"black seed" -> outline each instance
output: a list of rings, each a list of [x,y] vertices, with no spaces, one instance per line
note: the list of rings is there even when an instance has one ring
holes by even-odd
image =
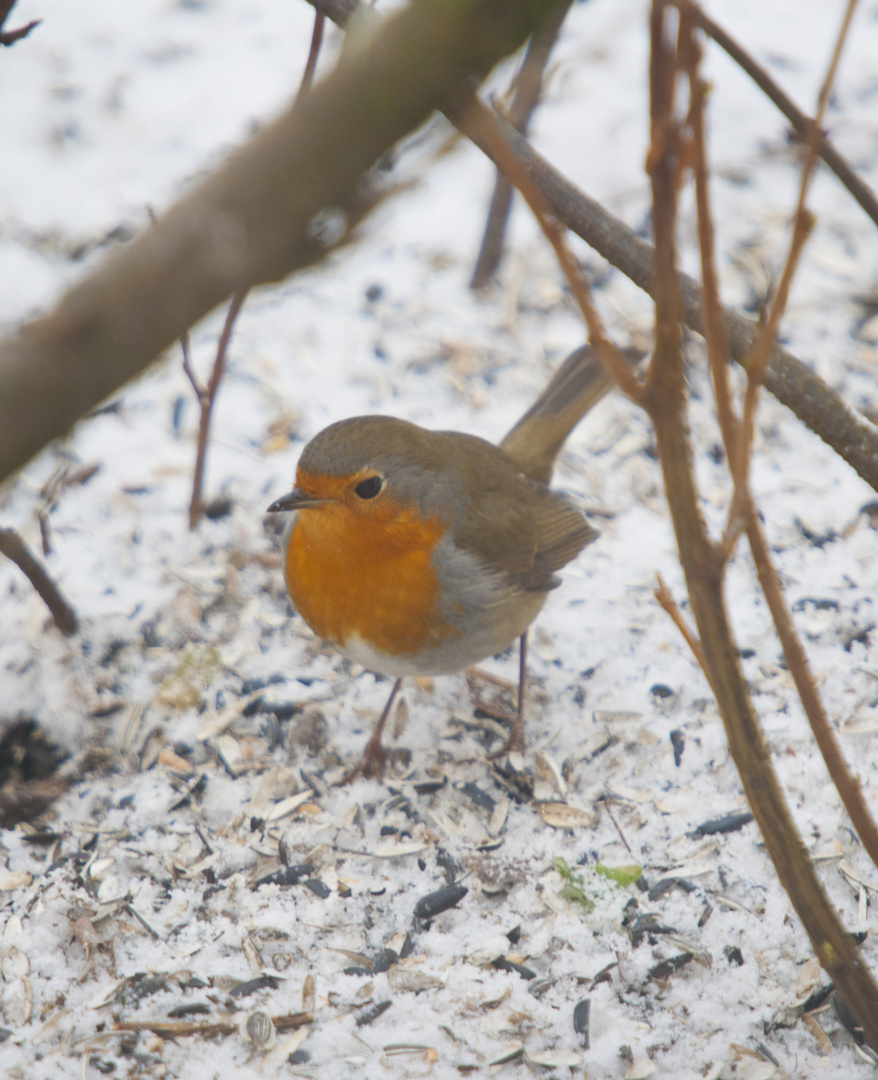
[[[682,953],[658,964],[649,970],[647,977],[660,980],[665,979],[692,961],[693,957],[692,953]]]
[[[487,793],[482,790],[475,784],[471,782],[468,782],[462,786],[462,792],[470,798],[476,805],[490,813],[495,809],[496,801]]]
[[[679,767],[681,763],[685,745],[685,738],[681,729],[675,729],[670,732],[670,738],[673,749],[675,766]]]
[[[586,998],[579,1001],[574,1008],[573,1015],[573,1024],[574,1030],[580,1037],[580,1044],[583,1049],[589,1049],[589,1031],[590,999]]]
[[[748,812],[740,812],[726,815],[703,822],[693,831],[697,835],[703,836],[733,832],[738,830],[753,820],[753,815]]]
[[[505,957],[501,956],[492,961],[492,966],[498,970],[517,973],[522,979],[529,980],[536,978],[536,972],[522,965],[509,960]]]
[[[244,997],[264,989],[276,989],[283,980],[275,976],[263,975],[241,983],[231,991],[230,997],[235,998]]]
[[[373,961],[371,971],[374,974],[381,973],[387,971],[398,963],[399,955],[394,949],[386,948],[379,952]]]
[[[421,920],[428,920],[453,907],[461,901],[468,893],[468,889],[460,885],[453,885],[438,890],[427,895],[417,902],[415,909],[415,916]]]
[[[281,886],[290,886],[298,884],[312,874],[314,868],[308,864],[295,864],[280,869],[257,880],[253,887],[255,889],[267,884],[275,884]]]
[[[170,1009],[168,1013],[168,1018],[177,1019],[193,1015],[205,1015],[210,1013],[210,1006],[205,1003],[193,1002]]]
[[[321,899],[325,899],[330,896],[331,890],[325,883],[319,879],[313,878],[308,878],[304,883],[309,890]]]
[[[356,1027],[362,1027],[370,1024],[387,1010],[393,1003],[389,1000],[385,1000],[371,1005],[360,1012],[356,1019]]]

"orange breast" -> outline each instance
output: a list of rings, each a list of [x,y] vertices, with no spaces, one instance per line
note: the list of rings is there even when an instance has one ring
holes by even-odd
[[[433,648],[456,631],[438,616],[439,585],[430,558],[445,529],[436,519],[420,520],[412,510],[395,510],[391,520],[362,517],[344,506],[332,503],[299,511],[286,552],[286,583],[295,607],[316,634],[342,647],[356,635],[377,651],[396,657]]]

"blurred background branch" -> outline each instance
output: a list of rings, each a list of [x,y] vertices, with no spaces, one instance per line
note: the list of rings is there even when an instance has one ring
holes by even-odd
[[[334,71],[167,211],[147,232],[108,258],[67,293],[53,310],[0,342],[0,481],[18,469],[51,440],[64,434],[76,420],[137,373],[197,321],[235,292],[283,277],[322,258],[330,245],[353,228],[377,199],[362,181],[363,174],[399,139],[421,123],[437,107],[451,107],[462,90],[481,80],[498,60],[517,49],[552,6],[549,0],[471,0],[450,6],[442,0],[413,0],[411,5],[385,21],[364,20],[348,42]],[[332,237],[316,226],[323,211],[332,213]]]

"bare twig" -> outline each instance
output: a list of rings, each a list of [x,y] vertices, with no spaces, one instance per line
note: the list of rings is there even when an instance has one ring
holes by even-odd
[[[758,724],[735,651],[723,597],[724,560],[711,543],[699,511],[684,418],[684,388],[679,378],[668,378],[662,386],[657,377],[654,385],[661,390],[648,405],[655,431],[668,500],[693,611],[712,686],[726,730],[730,750],[771,859],[821,963],[864,1028],[868,1043],[878,1046],[878,989],[827,899],[791,819]],[[650,151],[654,197],[654,218],[672,221],[676,199],[676,144],[666,136],[675,116],[665,88],[674,87],[680,58],[672,46],[666,15],[669,3],[655,0],[652,19],[653,95],[653,134],[663,140]],[[682,4],[679,14],[679,39],[692,35],[691,12]],[[663,313],[664,293],[656,299],[658,327],[671,320],[673,301]],[[674,357],[669,348],[666,363],[682,369],[682,353]],[[662,169],[655,166],[657,154],[670,152],[672,156]],[[693,57],[694,44],[683,48],[683,64]],[[668,268],[669,257],[657,254],[655,266]],[[755,512],[747,506],[748,521],[756,521]],[[666,280],[676,282],[672,264]],[[665,242],[672,239],[664,228]]]
[[[756,396],[753,387],[756,376],[754,368],[749,372],[745,405],[746,424],[742,424],[734,414],[727,378],[724,340],[717,317],[720,310],[717,281],[713,268],[713,232],[709,209],[708,183],[703,122],[704,84],[698,73],[699,53],[692,38],[684,61],[689,75],[691,106],[692,153],[703,277],[708,348],[719,420],[734,488],[726,534],[720,550],[721,561],[727,560],[739,531],[746,531],[759,582],[769,607],[785,657],[820,752],[858,836],[874,862],[878,856],[878,832],[856,778],[852,776],[845,761],[815,685],[806,654],[797,635],[748,484]],[[811,152],[805,159],[796,214],[797,221],[805,218],[805,174],[813,168],[816,133],[852,13],[849,6],[818,105],[818,119],[811,131]],[[785,296],[806,230],[795,230],[783,276]],[[763,363],[772,342],[762,340]],[[774,323],[779,320],[782,308],[775,307]]]
[[[0,552],[14,562],[30,581],[51,612],[56,627],[67,636],[74,634],[77,628],[77,619],[74,611],[41,563],[32,553],[18,533],[12,528],[0,528]]]
[[[546,200],[508,144],[503,129],[498,125],[496,114],[486,108],[474,95],[459,112],[462,127],[490,148],[489,155],[524,196],[555,252],[581,310],[588,330],[589,342],[602,361],[608,373],[626,394],[637,400],[641,398],[642,388],[625,357],[606,337],[601,321],[592,301],[590,288],[580,268],[567,249],[562,229],[552,213]]]
[[[317,10],[315,17],[308,57],[298,91],[299,99],[312,86],[324,32],[325,16]]]
[[[509,124],[493,112],[494,121],[559,220],[654,299],[654,248],[558,172]],[[830,387],[805,364],[781,346],[775,345],[764,382],[766,388],[849,464],[869,484],[878,492],[878,429],[853,413]],[[722,311],[730,354],[745,369],[755,344],[757,326],[729,308]],[[705,333],[702,290],[690,276],[678,272],[676,280],[682,299],[683,320],[697,333]],[[490,114],[492,110],[478,102],[465,113],[455,112],[450,117],[487,156],[492,157],[491,145],[482,126],[471,126],[468,121],[476,108]]]
[[[210,423],[214,404],[225,369],[226,356],[234,325],[246,299],[249,290],[243,289],[236,293],[228,310],[222,333],[219,340],[213,370],[207,387],[202,387],[191,366],[188,329],[181,337],[184,370],[198,398],[200,407],[200,420],[189,517],[190,531],[195,529],[203,513],[202,492]],[[294,106],[303,100],[312,87],[323,36],[325,18],[323,14],[316,12],[309,53]]]
[[[677,603],[660,573],[657,575],[657,586],[654,593],[656,600],[675,625],[698,663],[707,682],[711,684],[711,674],[706,662],[701,644],[696,634],[686,621]]]
[[[560,0],[531,37],[524,60],[516,78],[513,98],[509,113],[509,121],[521,134],[526,135],[531,117],[538,104],[542,90],[543,74],[572,0]],[[470,284],[471,289],[478,289],[487,285],[496,270],[501,258],[507,222],[512,200],[513,186],[503,172],[498,171],[482,242]]]
[[[199,401],[206,395],[206,390],[199,381],[191,364],[191,358],[190,335],[188,329],[181,335],[180,340],[183,356],[182,367]]]
[[[809,139],[815,122],[803,113],[774,81],[768,72],[740,45],[699,7],[693,4],[693,16],[698,24],[753,80],[785,116],[801,140],[805,142]],[[832,144],[826,134],[821,131],[818,143],[818,154],[870,218],[878,225],[878,200],[872,190],[857,174]]]
[[[813,224],[813,218],[806,212],[805,203],[817,155],[820,127],[857,0],[849,0],[833,54],[819,96],[817,112],[809,133],[805,158],[801,172],[799,191],[789,251],[782,275],[766,319],[760,331],[748,368],[748,378],[743,410],[742,425],[748,461],[753,434],[753,420],[760,387],[770,360],[770,355],[802,249]]]
[[[685,41],[693,32],[692,19],[685,9],[668,17],[674,0],[654,0],[651,21],[651,141],[648,164],[653,193],[653,218],[656,240],[652,287],[656,303],[656,346],[645,392],[639,395],[652,421],[673,524],[706,669],[724,724],[733,760],[775,869],[810,939],[819,960],[862,1025],[867,1042],[878,1046],[878,988],[827,900],[782,795],[744,680],[728,620],[723,589],[725,562],[710,540],[700,512],[686,422],[686,397],[680,329],[682,307],[675,265],[676,198],[687,147],[676,119],[674,100],[680,63],[674,43],[673,22],[678,16],[678,37]],[[538,216],[569,276],[570,268],[546,215]],[[492,131],[487,151],[504,165],[511,155],[500,148]],[[510,171],[516,183],[522,169]],[[575,275],[568,278],[578,296]]]
[[[27,36],[43,20],[33,20],[26,24],[13,30],[3,30],[6,21],[17,0],[0,0],[0,46],[10,46]]]
[[[517,156],[559,220],[642,289],[654,297],[654,250],[625,224],[584,193],[549,164],[512,125],[494,113],[496,123],[512,152]],[[823,380],[791,353],[775,343],[763,384],[878,492],[878,429],[852,412]],[[757,331],[755,324],[726,307],[722,311],[726,338],[732,358],[746,368],[755,344]],[[459,109],[447,115],[489,158],[494,139],[490,138],[484,116],[478,116],[479,124],[470,123],[477,112],[492,113],[487,107],[476,99],[465,111]],[[702,289],[692,278],[678,272],[677,281],[682,300],[684,322],[693,330],[705,335]],[[360,0],[308,0],[340,26],[344,26],[353,12],[365,9]]]
[[[248,290],[240,290],[234,297],[227,313],[222,333],[218,343],[217,352],[210,380],[206,388],[200,387],[189,364],[187,334],[184,346],[184,369],[198,395],[201,409],[192,494],[190,502],[189,519],[190,530],[195,530],[203,511],[202,501],[203,479],[210,424],[215,400],[225,368],[226,357],[234,324],[246,298]]]

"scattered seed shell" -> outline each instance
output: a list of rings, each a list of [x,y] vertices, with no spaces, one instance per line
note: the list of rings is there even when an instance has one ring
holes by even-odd
[[[416,993],[444,988],[445,983],[443,979],[421,969],[415,967],[400,965],[390,969],[387,976],[388,982],[392,989],[398,992],[407,992]]]
[[[524,1047],[522,1043],[518,1042],[508,1044],[495,1059],[489,1062],[489,1066],[495,1066],[507,1063],[522,1057],[524,1053]]]
[[[245,1038],[260,1050],[269,1050],[276,1041],[276,1030],[271,1018],[266,1012],[258,1010],[249,1014],[243,1022],[242,1032]]]
[[[313,975],[307,974],[303,983],[302,998],[302,1010],[305,1012],[314,1012],[316,995]]]
[[[578,1002],[574,1008],[573,1015],[573,1024],[574,1030],[580,1037],[580,1044],[583,1049],[589,1049],[589,1041],[590,999],[584,998]]]
[[[487,827],[488,832],[492,837],[496,837],[500,834],[506,823],[510,804],[508,798],[502,797],[497,803],[491,814]]]
[[[358,1028],[370,1025],[389,1008],[393,1004],[389,999],[371,1005],[364,1009],[357,1015],[356,1024]]]
[[[14,946],[4,955],[0,965],[0,971],[5,982],[10,982],[17,978],[22,978],[28,974],[30,967],[28,956],[20,948]]]
[[[547,825],[557,828],[564,828],[593,827],[598,823],[598,816],[591,812],[559,802],[544,802],[539,805],[539,811],[542,818]]]
[[[307,790],[286,798],[274,804],[265,817],[266,823],[275,822],[293,813],[315,795],[311,790]]]
[[[649,1059],[635,1059],[632,1063],[625,1075],[625,1080],[645,1080],[655,1072],[656,1067],[654,1062]]]
[[[527,1064],[548,1068],[575,1068],[582,1065],[584,1061],[583,1057],[575,1052],[559,1050],[557,1051],[548,1050],[535,1053],[526,1052],[524,1056]]]
[[[25,871],[13,871],[5,870],[0,872],[0,891],[13,891],[16,889],[29,886],[33,880],[33,876],[29,873]]]

